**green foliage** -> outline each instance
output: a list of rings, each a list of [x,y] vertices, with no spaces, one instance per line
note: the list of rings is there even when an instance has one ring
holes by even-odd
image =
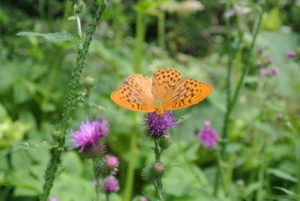
[[[80,157],[74,150],[70,150],[69,133],[76,128],[78,123],[89,118],[107,118],[110,123],[110,132],[105,143],[108,151],[120,157],[121,162],[119,167],[120,191],[111,197],[112,201],[126,201],[125,190],[130,191],[128,195],[137,201],[140,195],[144,195],[150,200],[156,200],[152,182],[142,180],[139,176],[143,168],[154,162],[153,143],[145,134],[144,115],[126,110],[114,104],[110,99],[111,92],[123,84],[124,78],[135,72],[135,33],[137,11],[143,14],[142,28],[146,31],[140,49],[140,73],[150,76],[157,69],[167,67],[178,69],[185,78],[190,77],[214,85],[214,91],[208,99],[196,105],[174,112],[180,124],[171,131],[167,149],[162,154],[162,160],[167,168],[162,179],[164,194],[167,200],[178,201],[189,201],[210,200],[214,201],[267,200],[299,200],[300,184],[300,142],[299,93],[300,89],[299,72],[299,59],[289,59],[286,51],[299,49],[299,5],[293,1],[271,1],[262,20],[262,28],[258,35],[254,51],[249,55],[250,70],[245,76],[245,83],[232,113],[227,138],[221,138],[220,145],[227,144],[221,164],[223,176],[219,183],[219,193],[215,196],[214,191],[218,160],[217,150],[206,150],[196,136],[204,120],[210,120],[213,127],[221,136],[226,108],[226,68],[228,61],[232,60],[231,84],[236,86],[249,49],[254,21],[258,16],[261,4],[251,1],[233,1],[233,5],[215,1],[203,0],[204,10],[192,11],[188,15],[161,9],[161,4],[180,1],[163,1],[141,1],[137,3],[130,1],[111,1],[91,44],[83,72],[78,74],[78,83],[74,97],[86,93],[84,101],[79,101],[67,121],[68,125],[63,132],[66,136],[66,145],[61,147],[61,164],[57,166],[56,178],[50,195],[64,201],[82,201],[95,199],[96,195],[92,182],[94,178],[93,165],[91,161]],[[0,7],[0,166],[0,200],[18,201],[22,200],[35,201],[42,192],[43,176],[54,146],[51,136],[63,110],[63,102],[66,98],[76,56],[75,48],[79,42],[75,21],[67,19],[74,15],[72,1],[64,1],[39,1],[35,4],[18,1],[14,4],[6,0]],[[280,67],[280,75],[262,77],[256,64],[258,48],[263,48],[264,54],[273,59],[268,68]],[[80,15],[84,31],[87,23],[93,21],[92,14],[96,11],[90,1],[84,1],[86,7]],[[165,47],[161,48],[158,24],[161,14],[165,17]],[[251,9],[250,15],[243,15],[235,6]],[[132,189],[127,190],[127,185],[133,185]],[[93,87],[89,87],[91,77]]]
[[[22,36],[26,36],[31,37],[37,36],[45,38],[47,41],[55,43],[59,43],[65,41],[70,41],[74,40],[72,35],[66,32],[48,33],[44,33],[26,32],[20,32],[16,35]]]

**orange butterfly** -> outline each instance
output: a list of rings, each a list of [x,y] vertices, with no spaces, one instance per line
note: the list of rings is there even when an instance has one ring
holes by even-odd
[[[165,110],[174,110],[187,107],[198,103],[208,96],[212,91],[212,87],[209,85],[193,79],[182,80],[181,73],[174,69],[161,69],[154,73],[152,78],[150,77],[145,77],[140,74],[134,74],[128,77],[126,83],[111,94],[111,98],[115,103],[127,109],[140,112],[155,112],[159,115],[163,115]]]

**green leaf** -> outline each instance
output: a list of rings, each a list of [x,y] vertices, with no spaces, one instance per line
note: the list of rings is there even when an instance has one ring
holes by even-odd
[[[296,195],[295,193],[290,191],[290,190],[280,187],[274,187],[274,188],[279,190],[282,191],[288,195],[293,197],[297,197],[297,193]]]
[[[73,41],[74,39],[74,38],[70,33],[64,32],[46,33],[28,32],[20,32],[16,35],[21,36],[37,36],[45,38],[47,41],[51,42],[58,43],[66,41]]]
[[[268,172],[269,174],[273,174],[273,175],[285,180],[291,181],[292,182],[297,183],[298,179],[297,181],[297,178],[284,171],[280,169],[269,169]]]
[[[254,192],[260,188],[262,187],[260,186],[262,186],[260,182],[255,182],[257,183],[253,183],[251,184],[246,187],[244,195],[245,197],[249,196]]]
[[[65,154],[64,155],[62,160],[63,162],[64,171],[72,175],[77,175],[79,176],[82,172],[83,167],[78,154],[74,152],[68,152]]]

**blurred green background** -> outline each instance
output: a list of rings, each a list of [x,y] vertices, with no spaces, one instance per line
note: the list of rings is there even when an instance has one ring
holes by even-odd
[[[96,80],[96,85],[91,91],[88,101],[78,107],[72,117],[70,131],[76,129],[77,124],[87,118],[99,117],[108,119],[110,123],[110,132],[106,142],[108,151],[118,156],[121,161],[118,177],[121,185],[120,191],[114,195],[112,200],[125,200],[125,196],[132,195],[132,200],[137,200],[140,195],[154,195],[152,184],[142,180],[140,176],[142,168],[154,160],[151,140],[145,135],[144,116],[124,109],[114,104],[110,99],[110,94],[123,83],[124,78],[135,72],[150,76],[157,69],[168,67],[179,70],[185,78],[193,78],[211,84],[214,88],[212,95],[206,100],[194,106],[176,111],[174,116],[181,121],[177,128],[171,130],[172,145],[164,154],[162,160],[170,167],[163,179],[166,200],[179,201],[224,200],[257,200],[258,192],[262,193],[263,200],[300,200],[300,72],[299,61],[300,2],[296,0],[271,0],[267,5],[254,51],[250,54],[251,68],[245,79],[245,86],[242,90],[232,117],[228,136],[223,167],[226,188],[221,189],[217,197],[213,196],[213,191],[217,165],[217,151],[205,149],[196,136],[204,120],[211,121],[213,128],[221,134],[226,106],[226,70],[229,60],[233,61],[232,85],[236,86],[252,37],[251,30],[260,11],[263,1],[239,0],[226,1],[210,0],[191,0],[181,1],[169,0],[145,1],[123,0],[110,0],[91,44],[82,79],[92,75]],[[62,104],[66,96],[71,72],[74,67],[78,39],[76,23],[73,19],[73,1],[43,0],[2,0],[0,4],[0,200],[15,201],[33,201],[38,199],[43,182],[43,176],[49,157],[51,134],[62,110]],[[93,174],[91,161],[80,157],[75,151],[65,151],[63,158],[51,195],[62,201],[82,201],[95,199],[95,194],[92,184]],[[85,0],[84,9],[80,14],[83,30],[91,20],[92,1]],[[271,68],[278,67],[281,72],[277,75],[259,76],[261,67]],[[289,50],[295,51],[296,55],[293,59],[286,55]],[[39,35],[24,32],[44,33]],[[231,55],[232,49],[236,49],[235,54]],[[257,64],[258,60],[262,61],[263,65]],[[22,37],[16,34],[23,31]],[[264,179],[259,179],[262,172]],[[262,48],[262,54],[257,53]],[[268,63],[270,57],[272,62]]]

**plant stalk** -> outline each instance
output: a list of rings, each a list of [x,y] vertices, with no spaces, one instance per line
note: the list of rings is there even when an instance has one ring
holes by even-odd
[[[163,50],[165,50],[165,17],[164,13],[159,13],[158,18],[158,41],[159,47]]]
[[[155,190],[156,193],[159,199],[159,201],[163,201],[165,200],[163,194],[163,187],[161,177],[157,177],[159,178],[156,178],[153,182]],[[154,145],[155,161],[156,163],[160,162],[161,155],[162,151],[161,147],[159,145],[159,138],[154,138]]]
[[[135,71],[136,73],[140,73],[141,71],[141,65],[143,52],[143,48],[145,37],[145,33],[144,16],[143,12],[138,10],[137,12],[136,25],[136,34],[135,59],[134,65],[135,67]]]
[[[124,191],[123,196],[122,195],[124,201],[130,201],[132,196],[133,183],[135,170],[136,163],[136,159],[137,158],[133,157],[137,155],[137,137],[138,137],[136,132],[133,132],[133,135],[131,135],[130,142],[130,152],[133,156],[130,161],[129,159],[128,166],[126,176],[126,182]],[[141,66],[143,51],[143,47],[145,35],[144,16],[144,15],[141,11],[137,11],[136,24],[135,48],[135,52],[134,69],[136,73],[140,73],[141,71]],[[133,130],[136,130],[137,126],[137,119],[136,121],[137,116],[135,114],[134,119],[135,117],[135,122],[133,126]]]
[[[231,85],[230,87],[231,71],[232,65],[229,61],[227,75],[227,107],[223,123],[222,139],[226,139],[228,135],[228,129],[230,126],[230,120],[232,112],[236,105],[237,100],[240,94],[240,92],[244,84],[245,77],[247,74],[251,66],[251,55],[253,51],[256,41],[257,37],[260,27],[263,15],[267,6],[269,0],[265,0],[264,5],[263,3],[262,9],[258,17],[256,24],[254,25],[253,32],[253,36],[249,50],[247,56],[245,56],[244,68],[243,69],[236,88],[234,91],[233,97],[231,99]],[[218,193],[218,190],[220,174],[220,168],[218,168],[215,183],[215,188],[214,193],[215,197]],[[226,143],[223,143],[221,147],[221,159],[222,157],[223,159],[226,148]]]
[[[106,4],[103,3],[99,6],[95,15],[94,20],[87,29],[86,33],[86,37],[82,48],[78,47],[77,52],[77,56],[75,66],[73,71],[71,75],[71,80],[69,86],[68,95],[63,107],[63,111],[61,117],[56,126],[54,132],[52,136],[53,140],[52,143],[52,147],[50,150],[50,160],[44,175],[44,182],[42,194],[40,196],[40,201],[46,201],[48,198],[54,182],[57,172],[59,166],[61,162],[61,156],[64,151],[65,139],[73,110],[78,106],[78,95],[80,80],[80,78],[84,65],[89,48],[91,42],[97,26],[99,23],[104,10],[105,10]]]

